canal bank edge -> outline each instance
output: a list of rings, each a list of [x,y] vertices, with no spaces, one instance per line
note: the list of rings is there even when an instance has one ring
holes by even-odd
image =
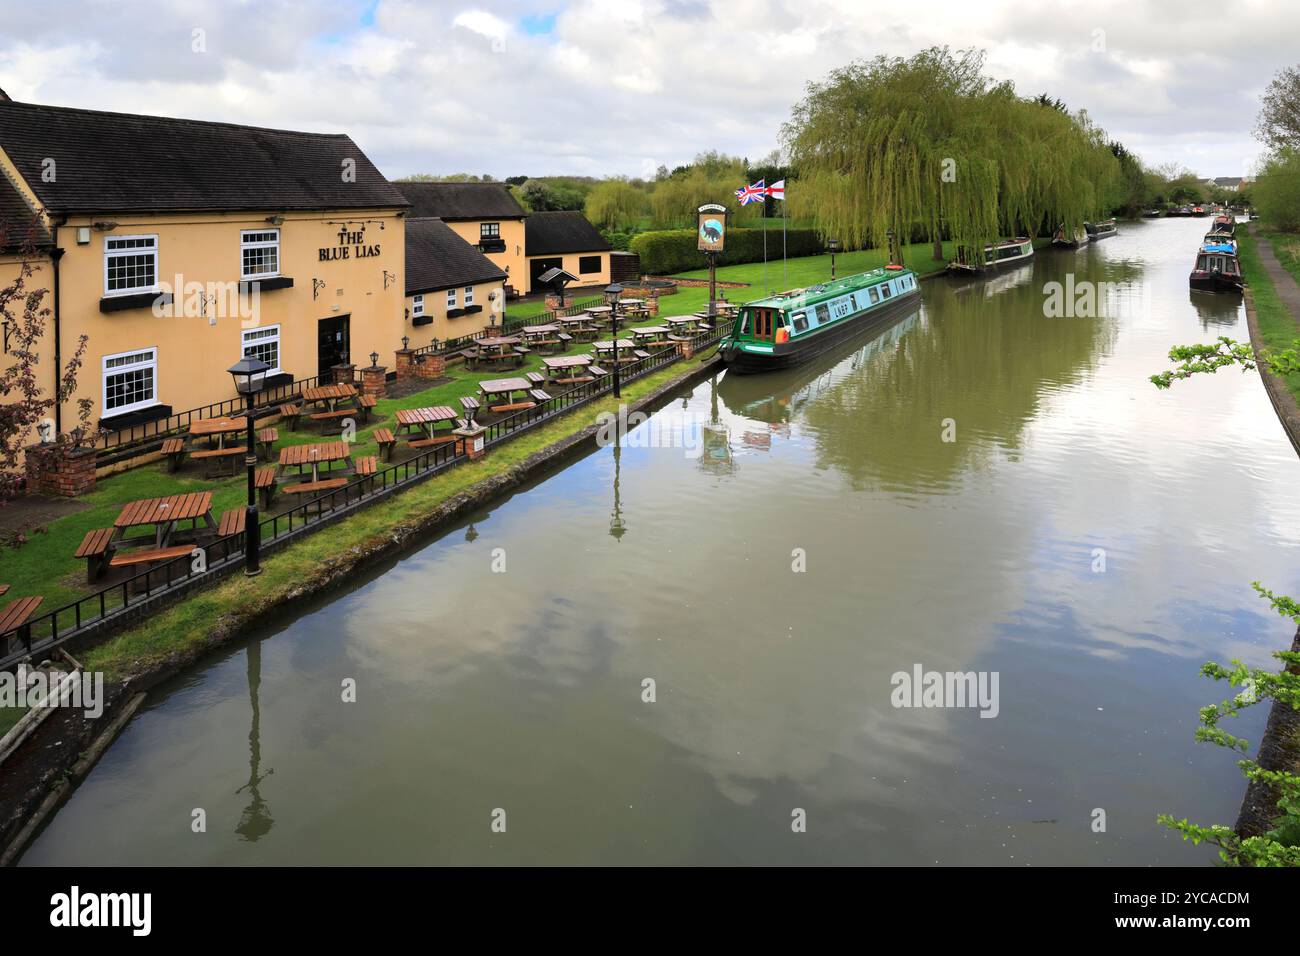
[[[0,788],[0,865],[11,865],[121,731],[148,691],[215,651],[266,624],[269,617],[287,613],[349,579],[368,566],[402,554],[434,534],[524,484],[540,477],[595,447],[602,425],[593,422],[539,449],[501,473],[482,479],[431,509],[401,522],[364,544],[350,547],[320,565],[317,573],[305,576],[299,585],[256,602],[246,601],[211,623],[202,636],[187,643],[183,649],[127,670],[105,686],[105,711],[97,721],[86,720],[78,710],[54,713],[6,764]],[[653,411],[681,390],[717,372],[722,365],[715,351],[627,404],[628,413]]]
[[[1273,701],[1260,743],[1257,761],[1265,769],[1300,773],[1300,711],[1280,701]],[[1273,407],[1294,449],[1300,456],[1300,406],[1283,381],[1262,367],[1258,361],[1264,345],[1251,289],[1247,286],[1244,291],[1247,324],[1257,369]],[[1260,835],[1270,830],[1281,814],[1277,806],[1278,793],[1272,787],[1253,781],[1248,783],[1234,829],[1243,838]],[[1272,253],[1268,241],[1253,228],[1248,228],[1257,252],[1266,248]],[[1260,254],[1256,262],[1272,282],[1274,278],[1268,264]],[[1300,627],[1289,650],[1300,653]],[[1300,321],[1297,321],[1297,335],[1300,339]],[[1292,321],[1298,320],[1296,314],[1292,312]]]

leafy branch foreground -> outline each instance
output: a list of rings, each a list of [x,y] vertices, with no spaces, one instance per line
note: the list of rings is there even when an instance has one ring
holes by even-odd
[[[1222,825],[1205,826],[1167,814],[1158,814],[1157,821],[1197,845],[1203,842],[1218,847],[1222,862],[1235,866],[1300,866],[1300,776],[1285,771],[1265,769],[1255,760],[1245,759],[1237,762],[1247,780],[1271,790],[1280,814],[1272,828],[1264,833],[1243,838],[1233,828]],[[1276,651],[1272,656],[1285,665],[1280,673],[1248,667],[1234,659],[1230,668],[1211,661],[1202,666],[1201,675],[1243,689],[1234,696],[1202,709],[1196,739],[1245,753],[1249,743],[1219,726],[1223,718],[1234,717],[1246,708],[1268,699],[1300,710],[1300,652]],[[1238,365],[1245,371],[1254,370],[1257,363],[1282,378],[1300,370],[1300,339],[1284,350],[1262,350],[1257,361],[1249,345],[1221,335],[1215,343],[1175,346],[1168,354],[1175,367],[1149,377],[1156,388],[1167,389],[1176,381]],[[1277,595],[1255,582],[1251,585],[1282,616],[1300,624],[1300,603],[1285,595]]]

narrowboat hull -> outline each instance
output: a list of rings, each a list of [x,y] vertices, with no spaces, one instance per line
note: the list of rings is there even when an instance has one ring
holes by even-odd
[[[1093,224],[1086,224],[1087,235],[1089,240],[1094,242],[1117,234],[1117,225],[1113,222]]]
[[[784,343],[771,343],[771,352],[755,352],[746,350],[733,343],[724,347],[721,353],[724,365],[740,374],[751,374],[790,368],[808,361],[862,333],[878,327],[882,319],[895,317],[920,303],[919,287],[895,296],[887,302],[863,311],[848,319],[836,323],[813,335],[797,336]]]
[[[1242,277],[1223,273],[1213,273],[1193,272],[1189,277],[1189,286],[1194,291],[1218,293],[1241,293],[1243,286]]]

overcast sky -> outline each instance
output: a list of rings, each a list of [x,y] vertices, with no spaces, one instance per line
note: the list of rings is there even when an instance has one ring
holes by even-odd
[[[938,2],[927,0],[589,0],[170,0],[0,0],[0,85],[16,100],[350,134],[388,177],[418,173],[645,175],[711,148],[757,160],[778,145],[779,128],[807,83],[858,57],[909,54],[935,44],[984,47],[991,76],[1012,80],[1025,96],[1045,91],[1091,113],[1094,120],[1152,164],[1176,161],[1207,177],[1248,173],[1260,150],[1251,136],[1259,96],[1276,70],[1300,61],[1300,4],[1293,0],[1180,1],[1041,0]]]

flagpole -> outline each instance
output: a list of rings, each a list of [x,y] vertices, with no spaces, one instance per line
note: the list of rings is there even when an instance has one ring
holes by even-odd
[[[783,220],[783,290],[789,290],[788,273],[787,240],[788,232],[788,216],[784,197],[784,193],[781,199],[782,204]]]

